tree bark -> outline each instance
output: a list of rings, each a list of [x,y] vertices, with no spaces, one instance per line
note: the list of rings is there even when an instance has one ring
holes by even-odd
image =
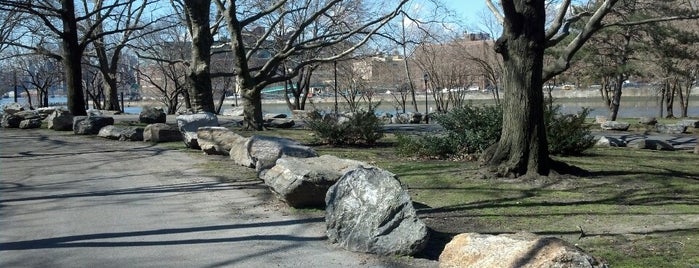
[[[187,11],[188,21],[190,25],[190,32],[192,36],[192,56],[188,72],[186,79],[192,108],[196,112],[204,112],[215,113],[215,107],[213,99],[213,93],[210,72],[211,47],[213,40],[210,29],[210,14],[211,0],[202,1],[186,0],[185,4]]]
[[[504,29],[503,35],[499,38],[495,50],[502,55],[504,62],[503,84],[505,89],[503,101],[503,128],[499,143],[488,149],[484,156],[486,165],[499,176],[527,176],[548,175],[550,162],[545,132],[542,84],[543,58],[545,46],[545,8],[543,0],[533,1],[502,1],[503,10],[505,14]]]
[[[61,0],[61,4],[63,8],[60,13],[61,18],[63,22],[63,31],[61,39],[64,52],[62,60],[64,65],[65,79],[67,90],[67,106],[72,115],[77,116],[82,116],[87,115],[85,108],[85,101],[82,84],[82,73],[81,62],[82,50],[78,42],[77,23],[75,16],[75,12],[74,1],[70,0]]]
[[[619,74],[615,79],[616,79],[613,90],[613,94],[608,102],[609,114],[609,121],[616,121],[618,114],[622,92],[623,84],[625,80],[625,76],[623,74]]]

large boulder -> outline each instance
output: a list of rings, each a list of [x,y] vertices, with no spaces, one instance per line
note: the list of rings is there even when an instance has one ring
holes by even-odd
[[[326,197],[326,233],[330,242],[336,243],[347,250],[385,255],[413,255],[423,249],[428,239],[427,227],[417,216],[409,195],[402,187],[395,175],[383,170],[375,168],[358,168],[347,173],[334,185],[328,191]]]
[[[21,111],[24,111],[24,109],[21,104],[14,102],[10,103],[8,103],[4,105],[3,105],[2,109],[4,114],[14,114]]]
[[[114,124],[114,118],[106,116],[75,116],[73,119],[73,130],[76,135],[94,135],[98,134],[101,129],[106,126]]]
[[[236,145],[235,147],[241,146],[238,148],[232,148],[230,153],[231,157],[236,163],[244,166],[253,167],[258,171],[266,170],[274,166],[278,159],[284,157],[298,157],[300,158],[315,157],[319,155],[311,148],[303,145],[293,140],[283,138],[263,136],[254,136],[245,140],[241,140],[237,142],[239,144],[244,142],[244,146]],[[247,152],[242,152],[239,150],[247,150]]]
[[[163,108],[161,107],[144,107],[141,111],[139,115],[139,122],[148,124],[161,123],[166,123],[166,114]]]
[[[315,110],[292,110],[291,113],[293,118],[299,120],[316,120],[321,118],[321,115],[319,111],[314,109]]]
[[[219,126],[218,118],[215,114],[206,112],[201,113],[181,115],[177,116],[177,123],[179,131],[182,133],[183,140],[187,148],[198,149],[200,148],[198,144],[197,137],[197,131],[199,127]]]
[[[117,140],[126,141],[139,141],[143,140],[144,129],[139,127],[118,127],[113,125],[109,125],[102,128],[97,135],[100,137]]]
[[[40,118],[32,118],[30,119],[26,119],[21,121],[19,125],[20,130],[21,129],[25,129],[40,128],[42,123],[42,122]]]
[[[638,139],[630,141],[627,145],[628,147],[637,149],[660,150],[665,150],[670,151],[675,149],[673,145],[667,142],[662,140],[646,139]]]
[[[261,174],[260,178],[265,182],[277,196],[291,206],[296,208],[313,206],[317,207],[321,207],[325,205],[325,199],[328,189],[340,179],[345,174],[350,171],[363,166],[369,167],[369,165],[359,161],[347,159],[343,159],[333,156],[327,155],[323,155],[319,157],[301,158],[290,157],[278,159],[275,166]]]
[[[654,117],[640,117],[638,123],[644,125],[656,125],[658,122],[656,118]]]
[[[229,155],[230,151],[234,145],[242,144],[240,143],[247,138],[237,134],[225,127],[200,127],[197,132],[197,139],[199,147],[207,154],[225,155]]]
[[[57,107],[53,106],[51,107],[42,107],[37,109],[36,111],[38,112],[42,119],[45,119],[58,109],[60,109],[60,107]]]
[[[523,233],[514,234],[492,235],[472,233],[464,233],[456,236],[446,245],[439,258],[440,268],[465,267],[493,268],[508,267],[535,268],[544,267],[589,268],[602,268],[608,266],[575,246],[557,238],[549,237],[539,237],[533,234]]]
[[[667,134],[681,134],[685,132],[687,128],[687,126],[678,124],[657,124],[656,127],[656,131],[660,133]]]
[[[29,111],[21,111],[14,113],[14,115],[19,117],[23,120],[36,119],[41,119],[41,118],[40,114],[36,111],[32,110],[27,110]]]
[[[676,124],[680,125],[693,128],[698,128],[699,130],[699,120],[691,119],[685,119],[681,121]]]
[[[222,113],[223,116],[228,116],[239,117],[244,116],[244,108],[241,106],[237,106],[239,107],[228,108],[230,109],[224,109]]]
[[[625,147],[626,143],[623,141],[617,138],[613,137],[606,137],[604,136],[599,138],[595,145],[595,146],[602,147]]]
[[[162,123],[157,123],[153,124],[150,124],[145,127],[143,134],[143,141],[157,143],[161,142],[165,142],[182,141],[182,133],[174,126]]]
[[[14,114],[10,113],[4,113],[3,115],[2,113],[2,118],[0,124],[3,128],[18,128],[20,124],[23,119],[20,117]]]
[[[605,130],[623,131],[627,131],[629,129],[630,125],[629,123],[614,121],[606,121],[602,123],[601,124],[601,128]]]
[[[48,123],[48,129],[52,129],[58,131],[68,131],[73,130],[73,115],[69,111],[60,109],[56,109],[54,112],[49,115],[47,119]]]
[[[295,121],[290,119],[286,119],[274,118],[276,119],[271,119],[266,121],[265,126],[269,127],[286,129],[291,128],[295,125]]]
[[[232,144],[232,148],[229,152],[230,158],[234,163],[246,167],[251,168],[255,168],[255,163],[251,157],[249,151],[251,138],[245,138],[236,141]]]

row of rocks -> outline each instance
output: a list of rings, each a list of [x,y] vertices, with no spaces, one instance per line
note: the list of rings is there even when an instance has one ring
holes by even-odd
[[[641,124],[654,127],[656,132],[664,134],[681,134],[687,132],[688,128],[699,128],[699,120],[686,119],[679,122],[675,124],[658,124],[656,118],[646,118],[644,117],[639,119],[639,124]],[[598,123],[600,121],[600,126],[603,130],[622,131],[626,131],[630,128],[631,124],[630,123],[615,121],[610,121],[602,120],[598,119]]]

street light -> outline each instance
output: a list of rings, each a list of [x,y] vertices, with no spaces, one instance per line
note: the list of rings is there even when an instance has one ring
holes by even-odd
[[[425,95],[425,123],[428,124],[429,124],[428,113],[428,84],[429,76],[427,72],[425,72],[423,76],[424,81]]]

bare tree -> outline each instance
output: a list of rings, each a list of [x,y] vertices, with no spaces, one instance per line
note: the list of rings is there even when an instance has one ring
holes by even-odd
[[[54,59],[39,55],[31,55],[17,58],[16,66],[21,72],[19,74],[23,79],[21,85],[27,94],[30,106],[32,105],[31,98],[30,89],[36,90],[37,102],[38,107],[49,107],[49,100],[50,90],[58,85],[62,82],[61,67],[59,63]]]
[[[560,2],[558,11],[547,27],[546,8],[546,0],[504,0],[500,1],[500,9],[496,8],[491,0],[485,0],[503,26],[503,33],[496,43],[496,51],[502,56],[504,65],[503,84],[505,91],[503,102],[503,127],[500,140],[483,154],[483,159],[490,171],[500,176],[531,176],[548,175],[552,168],[557,169],[563,166],[551,159],[548,152],[543,113],[544,106],[542,88],[544,82],[568,69],[573,56],[592,35],[605,27],[646,23],[661,20],[689,18],[686,16],[673,16],[673,18],[652,18],[629,22],[603,22],[604,17],[611,12],[618,1],[614,0],[599,1],[596,7],[584,10],[579,9],[570,14],[569,9],[572,1],[567,0]],[[551,65],[543,66],[544,50],[566,40],[567,44],[560,55]],[[567,39],[570,24],[585,17],[584,25],[572,39]]]
[[[378,3],[355,1],[282,0],[269,3],[261,3],[257,1],[227,1],[217,0],[216,4],[224,15],[230,39],[230,45],[236,60],[234,68],[242,95],[245,114],[244,127],[259,130],[263,129],[261,102],[261,91],[265,86],[284,81],[299,74],[305,66],[337,60],[349,55],[358,48],[370,41],[381,28],[397,15],[399,10],[408,0],[385,1]],[[292,29],[282,42],[283,46],[271,50],[268,39],[278,26]],[[298,55],[308,51],[316,51],[320,49],[328,53],[318,53],[309,58],[296,62],[285,61],[293,55]],[[264,51],[272,54],[259,65],[252,64],[252,57]],[[255,32],[248,29],[262,25],[261,31]],[[286,65],[290,72],[279,71]]]

